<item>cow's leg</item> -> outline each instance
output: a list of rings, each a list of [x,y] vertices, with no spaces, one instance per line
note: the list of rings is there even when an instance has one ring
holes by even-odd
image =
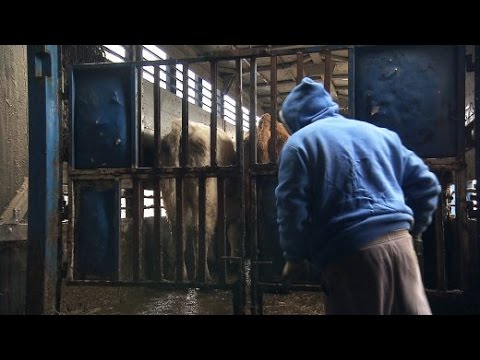
[[[186,245],[185,252],[185,258],[186,266],[188,274],[188,280],[193,281],[197,278],[198,260],[198,230],[194,224],[193,226],[189,225],[187,229],[185,241]]]
[[[172,231],[173,239],[172,244],[174,257],[173,261],[174,267],[174,271],[173,275],[174,279],[177,279],[177,272],[179,267],[181,268],[180,277],[178,280],[182,282],[186,282],[188,280],[186,264],[185,263],[185,246],[186,242],[185,240],[186,236],[185,235],[185,231],[183,231],[183,240],[184,258],[182,263],[179,263],[178,259],[177,250],[178,249],[177,244],[178,238],[177,234],[176,221],[172,221],[171,223],[172,227]]]

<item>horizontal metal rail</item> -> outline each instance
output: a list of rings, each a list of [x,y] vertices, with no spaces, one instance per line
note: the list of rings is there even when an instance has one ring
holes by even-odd
[[[316,53],[327,50],[341,50],[353,48],[353,45],[320,45],[320,46],[292,49],[279,50],[273,49],[250,49],[252,50],[238,55],[219,55],[203,56],[192,58],[173,59],[144,61],[129,61],[122,63],[108,63],[109,66],[119,66],[119,67],[132,64],[140,64],[144,66],[187,64],[215,61],[227,61],[248,58],[254,57],[259,58],[266,57],[270,57],[274,55],[280,56],[295,55],[300,52],[305,53]],[[102,66],[106,64],[97,63],[94,65],[88,64],[85,65],[81,64],[75,66]]]
[[[207,177],[226,176],[241,176],[241,169],[237,166],[216,167],[208,166],[206,167],[163,168],[139,168],[133,169],[129,168],[115,169],[108,169],[76,170],[72,170],[69,175],[74,179],[78,180],[88,178],[93,178],[97,179],[111,177],[137,176],[142,178],[152,176],[161,178],[186,177],[194,177],[203,176]]]

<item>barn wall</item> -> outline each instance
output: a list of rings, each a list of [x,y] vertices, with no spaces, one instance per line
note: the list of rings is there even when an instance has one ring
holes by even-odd
[[[26,45],[0,45],[0,171],[0,215],[22,184],[24,177],[28,176],[28,149],[27,84]]]
[[[162,137],[166,135],[171,129],[171,122],[175,119],[181,118],[182,103],[182,99],[170,92],[160,88],[161,116],[161,122],[162,126],[161,133]],[[146,128],[153,130],[154,126],[153,113],[154,109],[153,102],[153,84],[146,81],[144,83],[144,110],[144,117],[143,121]],[[210,123],[210,113],[195,105],[189,103],[189,118],[191,121],[200,122],[209,125]],[[226,130],[235,143],[235,126],[227,123]],[[219,118],[218,123],[221,128],[221,122]]]

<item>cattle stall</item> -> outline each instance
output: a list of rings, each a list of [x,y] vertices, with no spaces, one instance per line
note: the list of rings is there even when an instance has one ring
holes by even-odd
[[[251,314],[263,314],[265,293],[285,294],[298,291],[322,291],[315,273],[308,273],[300,281],[287,285],[280,280],[283,259],[278,242],[274,192],[278,171],[277,115],[283,99],[279,95],[277,74],[287,66],[278,58],[288,56],[296,58],[293,75],[297,83],[308,73],[304,66],[321,68],[321,80],[331,93],[335,51],[348,51],[348,103],[344,110],[349,116],[395,130],[407,146],[418,153],[437,175],[442,185],[440,204],[432,224],[424,235],[424,249],[419,255],[425,284],[434,312],[478,312],[479,281],[476,180],[480,172],[477,124],[474,120],[480,59],[475,58],[476,46],[343,46],[298,47],[294,49],[254,49],[200,57],[145,60],[140,46],[127,46],[126,63],[75,64],[66,80],[55,64],[59,60],[56,46],[29,46],[30,127],[38,126],[38,113],[53,126],[34,131],[45,136],[31,142],[30,156],[41,150],[51,157],[30,167],[30,209],[40,209],[29,214],[29,252],[27,278],[27,313],[43,313],[59,306],[61,279],[71,286],[150,287],[164,289],[193,288],[231,290],[234,314],[246,314],[249,303]],[[195,120],[195,106],[203,94],[190,88],[189,70],[201,64],[208,71],[211,88],[211,111],[207,120],[209,136],[201,147],[207,161],[196,163],[191,158],[199,148],[192,137],[201,131]],[[235,99],[236,119],[231,132],[235,158],[222,163],[219,143],[227,142],[222,132],[229,127],[222,118],[223,110],[218,96],[218,71],[232,63],[227,90]],[[266,77],[269,83],[269,113],[268,161],[258,161],[258,76]],[[175,139],[178,143],[173,162],[168,162],[165,154],[172,149],[164,144],[175,131],[174,121],[166,122],[161,82],[183,95],[176,111],[180,116]],[[65,103],[69,114],[69,158],[62,185],[58,119]],[[64,193],[68,198],[68,217],[62,221],[58,204]],[[151,193],[153,217],[145,217],[145,189]],[[248,109],[248,143],[244,142],[245,132],[242,108],[245,104]],[[153,79],[153,86],[147,86],[142,75],[147,68]],[[304,65],[307,54],[318,55],[318,63]],[[177,72],[170,70],[182,67],[182,85],[178,86]],[[210,189],[215,189],[216,202],[209,199]],[[145,97],[151,97],[153,106],[146,108]],[[147,116],[152,117],[152,129],[145,125]],[[45,181],[36,181],[39,173],[47,174]],[[165,79],[160,76],[163,69],[168,73]],[[51,103],[59,112],[51,112]],[[46,194],[42,198],[31,195]]]

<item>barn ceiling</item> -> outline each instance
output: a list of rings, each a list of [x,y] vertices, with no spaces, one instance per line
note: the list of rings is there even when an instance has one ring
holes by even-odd
[[[247,54],[253,51],[265,49],[272,50],[296,50],[300,51],[305,48],[319,45],[162,45],[163,48],[168,47],[180,56],[186,57]],[[341,108],[345,111],[348,103],[348,48],[331,51],[332,68],[331,83],[331,93],[334,100],[338,102]],[[278,56],[277,65],[277,85],[278,95],[277,100],[280,105],[296,83],[297,63],[297,54]],[[257,99],[259,108],[267,113],[270,109],[270,57],[265,57],[257,59]],[[304,76],[308,76],[318,81],[324,81],[325,71],[325,54],[320,52],[303,54],[303,62]],[[235,70],[235,61],[223,61],[218,64],[219,77],[225,85],[229,82]],[[249,64],[246,58],[243,65],[245,71],[243,79],[244,87],[248,89],[249,83]]]

